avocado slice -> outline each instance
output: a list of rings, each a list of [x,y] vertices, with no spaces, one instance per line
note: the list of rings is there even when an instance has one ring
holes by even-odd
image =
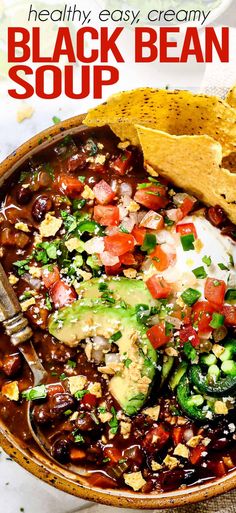
[[[93,278],[90,280],[82,282],[76,290],[79,296],[83,299],[90,299],[101,298],[104,291],[100,289],[101,285],[103,284],[107,285],[109,291],[112,291],[114,299],[118,300],[120,299],[126,302],[130,306],[134,306],[138,304],[146,304],[149,306],[155,306],[157,303],[150,293],[144,281],[143,280],[131,279],[123,277],[118,277],[114,278]]]
[[[148,397],[152,382],[156,372],[157,354],[146,335],[146,330],[144,326],[138,322],[133,308],[126,309],[119,306],[109,306],[101,302],[82,301],[78,300],[71,305],[63,308],[51,316],[49,323],[49,333],[68,346],[74,347],[87,337],[99,335],[109,339],[115,333],[120,332],[120,338],[115,342],[118,346],[122,364],[114,376],[110,379],[109,388],[110,392],[127,415],[135,414],[141,408]]]

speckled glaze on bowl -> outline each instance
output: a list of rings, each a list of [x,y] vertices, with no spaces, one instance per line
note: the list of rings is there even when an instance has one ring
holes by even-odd
[[[177,507],[211,498],[236,488],[236,470],[224,477],[201,485],[161,494],[155,493],[146,494],[136,493],[120,490],[106,490],[88,486],[82,475],[74,474],[51,461],[46,455],[39,450],[29,447],[10,433],[4,424],[0,421],[0,444],[10,457],[35,476],[55,487],[63,491],[84,499],[116,507],[122,507],[138,509],[160,509]],[[49,145],[61,139],[66,135],[78,133],[86,128],[81,124],[85,116],[81,115],[67,120],[45,130],[28,141],[21,146],[0,164],[0,188],[7,178],[32,155],[42,150]]]

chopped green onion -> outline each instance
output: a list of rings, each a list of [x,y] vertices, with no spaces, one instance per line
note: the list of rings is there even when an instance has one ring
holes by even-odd
[[[194,361],[195,361],[197,357],[197,353],[195,349],[192,345],[191,342],[188,342],[184,344],[183,349],[186,356],[189,360]]]
[[[195,249],[193,244],[195,239],[193,234],[188,234],[180,237],[181,243],[184,251],[188,251],[193,250]]]
[[[165,334],[166,336],[170,336],[172,332],[174,327],[172,323],[166,321],[165,324]]]
[[[206,256],[206,255],[202,258],[202,262],[206,264],[204,265],[207,265],[208,268],[212,263],[211,257],[210,256]]]
[[[61,121],[61,119],[59,117],[55,116],[53,116],[52,119],[53,123],[56,124],[60,123]]]
[[[201,266],[192,270],[193,274],[197,277],[195,278],[201,279],[205,279],[207,276],[207,274],[203,266]]]
[[[218,267],[222,270],[230,271],[229,270],[229,268],[223,263],[218,263]]]
[[[22,392],[22,397],[27,400],[31,401],[36,400],[43,399],[47,397],[47,391],[45,385],[40,385],[29,389]]]
[[[112,296],[112,292],[108,290],[106,290],[106,292],[105,290],[101,296],[101,300],[102,299],[112,304],[115,304],[115,300]]]
[[[116,434],[118,430],[119,426],[118,420],[117,417],[117,413],[114,407],[111,407],[111,412],[113,416],[111,420],[109,421],[110,431],[112,434]]]
[[[209,325],[213,328],[216,329],[220,327],[224,324],[224,315],[217,313],[214,312],[212,316],[212,319]]]
[[[141,250],[144,251],[148,252],[148,253],[152,252],[155,248],[157,243],[155,234],[150,233],[146,233],[143,243],[142,247],[141,245]]]
[[[76,434],[75,436],[74,434],[74,439],[75,443],[83,443],[84,441],[84,437],[80,434]]]
[[[72,202],[72,207],[74,212],[81,209],[85,206],[86,202],[86,200],[84,199],[74,199]]]
[[[231,300],[236,300],[236,289],[228,289],[225,296],[225,299],[230,301]]]
[[[117,331],[117,332],[113,334],[110,338],[111,343],[112,342],[115,342],[119,340],[122,336],[122,335],[121,331]]]
[[[76,362],[69,359],[70,360],[68,360],[66,365],[73,369],[76,367]]]
[[[124,364],[127,369],[128,367],[129,369],[129,367],[132,362],[132,360],[128,358],[124,361]]]
[[[119,226],[119,231],[123,232],[124,233],[129,233],[129,232],[121,223]]]
[[[148,305],[142,304],[137,304],[136,306],[135,304],[135,309],[137,320],[143,324],[145,324],[147,321],[150,315],[150,309]]]
[[[103,282],[100,282],[98,286],[99,291],[104,291],[108,289],[108,287],[107,283]]]
[[[196,303],[201,296],[201,293],[197,290],[196,289],[188,288],[181,294],[181,297],[185,304],[189,306],[191,306]]]
[[[66,416],[68,416],[72,414],[73,413],[72,410],[69,409],[65,411],[64,414]]]
[[[165,215],[164,220],[165,225],[169,226],[173,226],[174,225],[174,221],[171,220],[171,218],[170,220],[168,216],[166,216]]]
[[[103,459],[102,462],[103,463],[111,462],[110,461],[110,459],[111,458],[107,457]]]
[[[82,399],[84,396],[85,395],[90,392],[88,391],[90,390],[80,390],[74,393],[74,397],[77,399]]]
[[[49,311],[52,310],[52,305],[49,294],[47,292],[46,294],[45,301],[45,305],[48,311],[49,309]]]

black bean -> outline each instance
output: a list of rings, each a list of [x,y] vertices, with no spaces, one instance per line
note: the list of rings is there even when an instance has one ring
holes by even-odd
[[[53,457],[61,463],[66,463],[69,461],[70,447],[71,444],[69,440],[65,438],[64,438],[57,440],[52,447],[52,451],[51,452]]]
[[[159,477],[160,486],[163,492],[164,491],[169,491],[173,490],[178,489],[182,482],[183,482],[184,476],[184,471],[181,469],[173,469],[175,470],[170,470],[162,472]]]
[[[67,410],[73,408],[74,404],[74,398],[68,393],[59,393],[57,394],[56,394],[50,399],[49,404],[50,413],[54,416],[57,416],[62,414]]]
[[[16,199],[19,205],[27,205],[30,201],[32,196],[32,192],[28,186],[27,188],[25,187],[19,186],[17,190],[16,191]]]
[[[43,220],[47,212],[49,212],[52,208],[53,203],[52,202],[51,198],[50,198],[46,195],[42,195],[37,198],[33,204],[32,209],[32,215],[35,220],[35,221],[39,222]]]
[[[50,413],[49,409],[48,404],[44,404],[42,405],[38,405],[34,407],[33,412],[33,419],[36,423],[41,424],[45,424],[49,423],[52,419],[52,415]]]
[[[76,427],[81,431],[91,431],[97,427],[96,423],[95,422],[91,416],[89,412],[81,412],[76,420]]]

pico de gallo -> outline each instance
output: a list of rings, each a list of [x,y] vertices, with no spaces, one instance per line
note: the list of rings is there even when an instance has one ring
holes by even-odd
[[[33,331],[34,346],[48,374],[47,384],[34,387],[30,370],[19,351],[12,346],[7,335],[1,332],[0,362],[0,418],[11,432],[29,446],[35,443],[28,428],[26,414],[28,400],[33,402],[32,422],[40,428],[48,442],[51,455],[60,465],[83,467],[88,484],[103,488],[121,488],[145,493],[168,491],[191,486],[224,476],[236,468],[236,435],[235,412],[236,380],[236,230],[219,206],[206,207],[188,193],[178,190],[159,176],[153,169],[145,169],[140,149],[121,142],[105,127],[91,131],[86,128],[73,137],[69,135],[30,158],[5,185],[1,192],[0,227],[0,253],[1,261]]]

